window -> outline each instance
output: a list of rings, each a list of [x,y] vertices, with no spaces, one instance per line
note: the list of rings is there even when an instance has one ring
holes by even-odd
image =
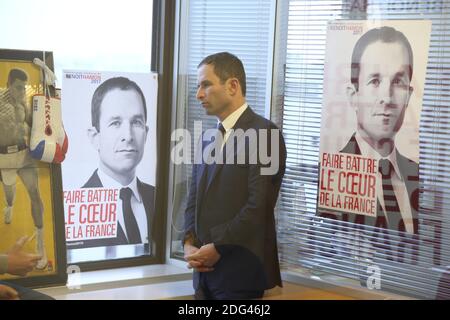
[[[42,50],[53,51],[55,63],[55,71],[60,87],[62,78],[62,70],[67,69],[136,72],[150,72],[152,33],[152,13],[153,1],[139,0],[133,0],[126,2],[116,0],[110,1],[105,0],[93,1],[84,0],[63,2],[54,0],[43,0],[38,2],[30,0],[6,1],[1,3],[0,22],[3,32],[0,46],[5,49]]]
[[[178,58],[175,66],[177,74],[176,92],[177,92],[176,110],[173,124],[173,128],[187,128],[193,136],[194,128],[194,121],[202,121],[203,130],[215,126],[217,119],[206,115],[195,97],[197,88],[197,66],[203,58],[210,54],[222,51],[228,51],[238,56],[243,62],[246,71],[247,81],[247,102],[258,114],[265,115],[270,103],[272,45],[274,22],[275,2],[270,0],[254,0],[248,1],[232,0],[228,1],[214,0],[190,0],[188,1],[178,1],[179,23],[178,30]],[[169,197],[169,214],[172,222],[171,231],[171,257],[183,258],[183,251],[180,240],[183,230],[184,214],[191,171],[191,166],[186,164],[172,166],[171,177],[172,191]]]
[[[287,45],[278,47],[279,63],[274,76],[284,79],[276,95],[284,95],[284,99],[274,107],[283,111],[282,120],[288,154],[287,169],[280,196],[278,212],[278,230],[280,257],[284,269],[299,273],[308,270],[319,276],[336,275],[349,279],[366,287],[367,265],[361,262],[360,255],[365,249],[363,244],[357,241],[359,230],[356,225],[340,223],[344,227],[338,235],[335,228],[337,221],[316,216],[316,205],[318,178],[319,146],[326,36],[326,25],[329,20],[368,19],[380,20],[395,19],[424,19],[432,21],[432,31],[420,127],[420,183],[419,234],[405,243],[399,234],[379,232],[372,237],[382,238],[386,245],[383,249],[377,248],[374,262],[381,270],[381,289],[415,297],[433,299],[438,296],[448,299],[450,295],[448,284],[441,281],[448,272],[447,268],[450,263],[449,238],[450,223],[448,195],[449,183],[448,153],[449,123],[447,110],[450,104],[448,96],[450,61],[450,54],[447,49],[450,41],[450,1],[401,1],[379,0],[360,1],[340,0],[329,1],[294,0],[281,9],[277,35],[284,37]]]
[[[61,87],[62,70],[87,70],[133,72],[150,72],[152,45],[152,35],[153,1],[143,0],[120,1],[112,0],[89,1],[85,0],[64,2],[53,0],[33,1],[26,0],[22,1],[6,1],[2,2],[0,13],[0,26],[3,31],[0,44],[1,48],[32,50],[31,49],[53,51],[56,77],[58,78],[57,86]],[[141,247],[131,246],[106,247],[68,250],[68,263],[100,261],[142,256],[144,251]]]

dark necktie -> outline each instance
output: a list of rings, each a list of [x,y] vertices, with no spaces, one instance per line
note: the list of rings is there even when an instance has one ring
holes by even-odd
[[[219,123],[217,127],[217,129],[221,132],[222,136],[223,139],[224,136],[226,131],[222,124],[223,123]]]
[[[385,204],[386,217],[388,221],[388,224],[392,224],[397,219],[393,219],[398,215],[400,211],[397,199],[393,188],[391,176],[394,169],[392,163],[387,159],[381,159],[379,162],[379,171],[382,176],[382,183],[384,204]]]
[[[131,199],[132,193],[131,189],[127,187],[120,190],[120,198],[122,201],[123,214],[128,241],[131,244],[137,244],[142,242],[138,225],[131,206]]]
[[[219,122],[217,126],[218,134],[220,131],[220,139],[217,140],[217,143],[220,144],[219,148],[220,150],[220,148],[224,143],[223,139],[224,140],[226,130],[225,129],[222,124],[222,123]]]
[[[223,127],[222,123],[219,122],[217,126],[217,129],[218,131],[215,137],[216,137],[213,143],[215,148],[215,150],[220,150],[220,146],[219,144],[219,148],[217,148],[218,143],[222,143],[224,136],[225,132],[225,128]],[[214,163],[207,166],[207,180],[209,184],[210,179],[212,179],[212,176],[216,166],[216,163]],[[215,157],[215,153],[213,153],[214,155]],[[222,139],[217,139],[220,138]]]

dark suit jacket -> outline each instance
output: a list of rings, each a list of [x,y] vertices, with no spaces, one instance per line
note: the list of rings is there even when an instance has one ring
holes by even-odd
[[[153,234],[152,230],[154,227],[153,218],[154,220],[154,187],[148,184],[146,184],[137,179],[137,187],[143,202],[147,217],[148,227],[148,233],[149,243]],[[68,243],[68,248],[73,249],[94,247],[111,246],[129,244],[121,225],[118,223],[117,237],[115,238],[98,239],[81,241],[82,243],[78,242]],[[92,175],[82,188],[99,188],[103,187],[102,182],[101,182],[96,169]]]
[[[215,164],[213,174],[208,175],[208,167],[205,163],[199,164],[194,164],[185,217],[185,234],[191,233],[195,238],[197,247],[213,242],[222,257],[214,267],[214,271],[207,273],[208,281],[213,281],[221,288],[232,291],[243,290],[264,290],[281,284],[276,238],[274,215],[274,210],[285,169],[286,150],[283,137],[280,132],[279,143],[279,171],[273,175],[260,175],[261,164],[251,164],[247,159],[245,164]],[[248,107],[238,120],[233,129],[278,129],[272,122],[256,114]],[[224,150],[235,158],[242,152],[250,153],[249,143],[245,143],[245,149],[230,148],[231,136],[225,145]],[[199,274],[194,271],[194,289],[198,288]],[[202,143],[201,150],[207,147],[208,143]]]
[[[405,182],[406,187],[410,202],[414,226],[414,234],[418,234],[418,208],[419,186],[419,165],[415,162],[403,156],[396,150],[397,163],[402,177]],[[370,217],[362,215],[356,215],[351,213],[347,213],[349,222],[372,226],[381,227],[401,231],[405,231],[403,221],[400,215],[393,221],[388,221],[385,216],[378,201],[377,206],[377,217]],[[346,145],[340,152],[344,153],[360,155],[361,152],[354,133]]]

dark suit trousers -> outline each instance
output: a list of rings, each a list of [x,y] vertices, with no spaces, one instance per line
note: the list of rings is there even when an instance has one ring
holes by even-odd
[[[199,286],[194,295],[195,300],[241,300],[256,299],[261,298],[264,294],[264,290],[246,291],[229,291],[220,286],[218,282],[214,281],[215,276],[213,273],[217,271],[213,271],[211,272],[206,272],[200,273]]]
[[[261,298],[264,294],[264,290],[229,290],[226,288],[224,288],[223,270],[220,270],[227,265],[223,265],[223,261],[218,260],[220,261],[214,266],[214,270],[210,272],[199,272],[199,280],[198,287],[195,291],[195,300],[237,300],[256,299]]]

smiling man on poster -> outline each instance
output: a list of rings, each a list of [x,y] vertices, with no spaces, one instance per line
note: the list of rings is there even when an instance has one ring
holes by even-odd
[[[83,188],[106,188],[119,190],[119,199],[117,203],[117,237],[112,238],[85,240],[82,247],[92,247],[147,243],[151,233],[149,228],[152,224],[153,212],[154,187],[141,181],[136,175],[136,168],[142,159],[148,132],[147,119],[147,110],[146,101],[141,89],[135,82],[123,77],[114,77],[103,82],[94,92],[91,105],[92,127],[88,129],[89,138],[94,148],[99,152],[99,166],[83,186]]]
[[[410,43],[404,34],[391,27],[384,27],[371,29],[361,36],[354,47],[351,60],[351,83],[347,88],[347,96],[350,104],[356,113],[357,125],[356,131],[340,152],[377,160],[378,166],[375,172],[377,176],[376,191],[377,197],[376,216],[371,217],[349,213],[348,221],[352,222],[414,233],[418,233],[418,208],[419,168],[417,163],[401,154],[398,150],[395,141],[396,136],[403,124],[405,116],[413,89],[411,83],[413,72],[413,53]]]

